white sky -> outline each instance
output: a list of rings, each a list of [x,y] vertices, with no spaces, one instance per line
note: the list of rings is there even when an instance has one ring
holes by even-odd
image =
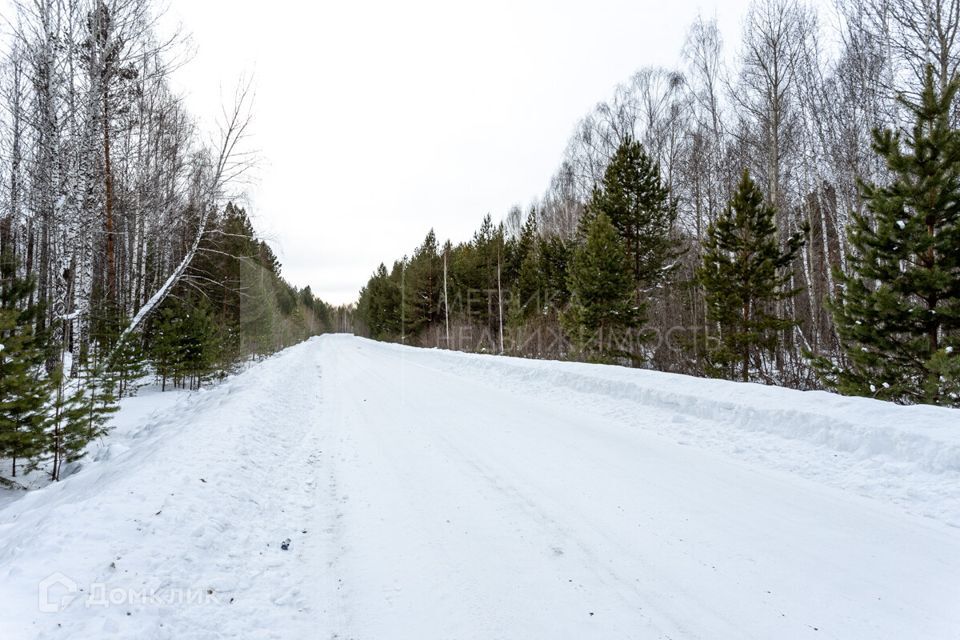
[[[432,226],[440,239],[466,240],[488,211],[499,221],[515,203],[525,207],[546,188],[576,122],[641,65],[677,66],[686,30],[698,13],[718,16],[727,47],[737,47],[747,0],[659,0],[655,2],[632,0],[492,0],[470,4],[449,0],[273,1],[170,0],[169,18],[181,21],[198,48],[194,59],[173,79],[196,116],[212,115],[219,109],[221,85],[228,96],[242,73],[253,72],[256,88],[254,144],[262,154],[256,182],[247,189],[255,225],[277,250],[287,279],[297,286],[309,285],[328,303],[351,303],[376,266],[411,252]]]

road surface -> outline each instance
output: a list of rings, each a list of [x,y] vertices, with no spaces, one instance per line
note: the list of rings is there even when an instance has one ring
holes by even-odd
[[[830,438],[787,437],[784,425],[750,429],[741,412],[707,408],[748,387],[669,378],[670,384],[689,384],[699,403],[676,407],[649,391],[661,375],[613,368],[526,362],[383,345],[347,336],[326,336],[293,348],[208,391],[192,394],[146,394],[100,456],[67,481],[18,499],[0,511],[0,612],[0,636],[7,638],[311,638],[328,639],[567,638],[708,639],[779,638],[960,639],[960,528],[956,528],[956,492],[930,479],[955,480],[955,469],[851,449],[832,447]],[[39,612],[37,584],[52,574],[66,578],[45,596],[57,611]],[[801,407],[790,413],[803,422],[802,404],[825,396],[774,390]],[[752,421],[763,420],[761,396]]]

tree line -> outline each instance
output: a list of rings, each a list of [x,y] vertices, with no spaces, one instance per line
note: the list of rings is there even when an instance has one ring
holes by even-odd
[[[378,267],[361,293],[356,315],[362,331],[374,338],[466,350],[608,362],[802,388],[826,388],[901,402],[960,404],[960,202],[957,85],[960,0],[932,3],[909,0],[838,1],[828,17],[839,39],[824,39],[823,18],[811,7],[795,0],[756,0],[748,10],[736,62],[728,66],[716,22],[697,19],[690,28],[680,69],[642,69],[579,123],[547,192],[525,211],[514,207],[498,225],[488,215],[469,242],[440,244],[432,230],[411,255]]]
[[[298,290],[283,280],[274,251],[255,232],[246,211],[230,201],[229,191],[253,161],[244,144],[249,122],[249,86],[238,89],[235,103],[224,110],[217,135],[210,142],[169,85],[169,77],[183,61],[187,43],[181,34],[161,35],[157,27],[160,12],[151,0],[27,0],[15,2],[7,21],[10,31],[0,70],[0,413],[0,458],[6,460],[0,475],[12,478],[40,466],[57,480],[63,467],[82,457],[89,442],[101,436],[119,397],[133,392],[139,380],[152,372],[164,388],[195,387],[226,374],[245,358],[265,355],[332,327],[334,311],[307,288]]]

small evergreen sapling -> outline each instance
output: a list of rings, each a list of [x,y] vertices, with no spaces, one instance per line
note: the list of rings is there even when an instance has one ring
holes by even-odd
[[[37,309],[30,301],[34,286],[32,280],[17,276],[16,261],[10,255],[0,255],[0,350],[0,455],[11,460],[11,476],[16,477],[19,465],[29,464],[42,450],[46,420],[45,409],[50,390],[49,382],[43,368],[45,356],[42,339],[35,334],[33,325]]]
[[[51,398],[48,410],[50,421],[47,433],[45,452],[49,458],[51,480],[60,481],[64,464],[76,462],[85,457],[87,445],[94,439],[101,437],[107,433],[106,424],[111,414],[116,411],[117,406],[112,395],[103,393],[100,385],[92,384],[86,376],[73,380],[67,379],[58,369],[50,378],[56,390]]]

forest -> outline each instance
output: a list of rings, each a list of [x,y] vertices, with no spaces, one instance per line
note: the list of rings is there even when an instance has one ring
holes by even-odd
[[[22,0],[6,17],[10,33],[0,72],[0,446],[0,482],[8,484],[25,471],[41,469],[54,479],[85,454],[87,444],[103,435],[119,399],[152,374],[163,388],[195,388],[226,375],[247,359],[259,358],[333,327],[334,311],[307,288],[297,289],[284,281],[275,252],[255,231],[246,209],[233,199],[255,160],[247,146],[251,109],[251,88],[241,83],[233,104],[225,105],[217,134],[211,140],[170,87],[170,77],[184,62],[184,35],[159,33],[160,7],[149,0]]]
[[[415,345],[533,357],[603,362],[806,389],[824,388],[903,403],[960,404],[960,132],[957,128],[960,0],[840,0],[822,9],[797,0],[755,0],[743,20],[741,39],[732,46],[723,42],[716,21],[698,17],[689,28],[677,69],[643,67],[578,122],[547,190],[528,207],[514,207],[497,223],[488,213],[471,239],[457,243],[438,239],[432,229],[410,254],[378,266],[361,292],[356,315],[358,330],[373,338]]]

